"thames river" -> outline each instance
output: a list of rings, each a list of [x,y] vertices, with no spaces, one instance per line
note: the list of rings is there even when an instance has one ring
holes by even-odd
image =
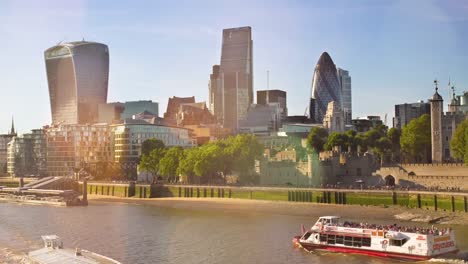
[[[100,253],[125,263],[278,263],[392,263],[392,261],[355,255],[345,255],[330,253],[309,253],[293,248],[291,242],[292,237],[299,233],[301,223],[309,227],[316,220],[316,216],[307,217],[265,213],[204,210],[191,210],[172,208],[163,208],[153,205],[144,205],[117,203],[94,202],[87,207],[54,207],[0,203],[0,251],[2,255],[11,254],[20,255],[24,252],[42,247],[41,234],[57,234],[63,239],[65,247],[79,247]],[[468,251],[468,226],[455,226],[458,247],[463,251]],[[0,263],[6,262],[6,257],[0,256]],[[463,261],[450,261],[450,263],[463,263]]]

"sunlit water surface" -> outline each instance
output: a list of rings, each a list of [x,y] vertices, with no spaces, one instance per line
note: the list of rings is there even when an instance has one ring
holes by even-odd
[[[293,248],[291,238],[299,232],[301,224],[311,225],[317,217],[307,217],[271,214],[173,209],[162,208],[152,205],[143,205],[93,202],[89,207],[53,207],[0,203],[0,255],[0,263],[5,262],[9,253],[19,255],[42,246],[41,235],[48,234],[57,234],[62,238],[66,247],[79,247],[100,253],[125,263],[325,263],[393,263],[389,260],[354,255],[347,255],[331,253],[309,253]],[[460,249],[468,251],[468,227],[456,226],[457,243]],[[463,261],[449,261],[453,263],[463,263]]]

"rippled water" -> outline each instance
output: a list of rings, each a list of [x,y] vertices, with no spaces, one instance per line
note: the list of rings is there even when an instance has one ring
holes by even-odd
[[[112,257],[124,263],[346,263],[392,263],[388,260],[352,255],[307,253],[292,247],[291,238],[299,232],[301,224],[311,224],[317,218],[273,214],[209,211],[200,211],[162,208],[152,205],[143,205],[108,203],[94,203],[87,207],[68,208],[0,203],[0,249],[1,261],[6,262],[5,254],[19,254],[41,247],[42,243],[40,236],[46,234],[57,234],[62,238],[66,247],[82,247]],[[456,226],[457,243],[460,249],[468,251],[468,227]]]

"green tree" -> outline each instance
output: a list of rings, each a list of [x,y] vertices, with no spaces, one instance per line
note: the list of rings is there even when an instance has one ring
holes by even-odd
[[[150,154],[152,150],[157,149],[164,149],[165,147],[165,145],[162,140],[161,140],[154,138],[150,138],[152,139],[148,139],[143,142],[142,145],[141,150],[142,148],[141,156]]]
[[[160,160],[164,157],[166,149],[162,148],[157,148],[152,150],[149,154],[150,155],[142,155],[142,157],[138,166],[140,170],[146,171],[150,172],[153,176],[153,180],[154,182],[157,176],[158,176],[159,170],[159,164]]]
[[[430,118],[428,114],[425,114],[418,118],[414,119],[407,125],[403,127],[400,140],[401,150],[410,161],[417,162],[425,162],[429,160],[430,153],[431,147],[431,129]]]
[[[467,145],[468,137],[468,120],[466,120],[459,124],[451,141],[450,144],[451,149],[454,157],[464,161],[466,165],[467,163],[468,165],[468,143]]]
[[[398,129],[394,128],[390,128],[388,132],[387,133],[387,137],[390,141],[391,145],[391,161],[395,162],[400,160],[400,151],[401,150],[400,143],[401,131]]]
[[[324,147],[327,141],[328,135],[328,133],[326,129],[320,127],[316,127],[312,129],[311,130],[307,138],[307,146],[313,150],[317,153],[318,153],[324,150]]]
[[[345,132],[345,133],[347,137],[347,146],[351,152],[355,152],[357,151],[358,141],[356,137],[357,137],[357,132],[353,130],[349,130]]]
[[[159,164],[159,173],[164,176],[168,179],[176,179],[177,177],[177,172],[179,165],[180,161],[183,160],[184,156],[184,152],[183,148],[179,147],[172,147],[167,150],[162,158],[160,159]]]
[[[330,150],[334,147],[338,146],[339,147],[340,147],[342,151],[346,151],[349,144],[349,139],[346,133],[332,132],[328,137],[327,142],[324,147],[325,149]]]

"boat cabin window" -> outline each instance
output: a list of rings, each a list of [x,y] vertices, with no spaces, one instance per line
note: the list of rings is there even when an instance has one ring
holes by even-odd
[[[307,232],[303,235],[302,239],[306,240],[310,237],[311,233],[312,232]]]
[[[363,246],[370,247],[371,245],[371,238],[367,237],[358,237],[350,236],[330,235],[326,238],[325,239],[325,235],[323,235],[323,241],[321,240],[323,242],[327,241],[328,244],[343,244],[349,246],[359,247]]]
[[[409,239],[403,238],[405,239],[390,239],[390,245],[393,246],[400,246],[404,245],[407,241]]]

